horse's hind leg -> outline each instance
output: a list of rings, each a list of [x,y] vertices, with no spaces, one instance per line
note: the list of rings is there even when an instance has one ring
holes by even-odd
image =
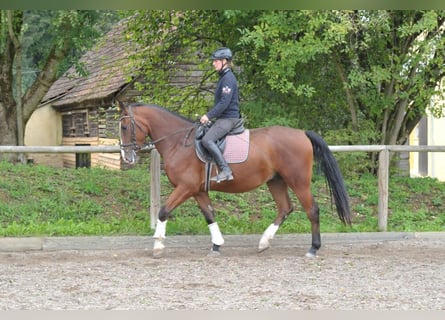
[[[319,209],[317,204],[314,199],[314,198],[310,189],[310,184],[302,184],[292,188],[306,213],[307,217],[311,221],[312,244],[310,249],[306,254],[307,257],[315,257],[317,251],[321,246],[320,228],[319,217]]]
[[[262,252],[270,247],[270,240],[272,240],[279,227],[284,221],[287,217],[294,209],[291,203],[288,192],[288,187],[287,185],[280,176],[276,176],[271,180],[266,183],[276,204],[278,213],[273,223],[265,230],[259,243],[259,252]]]

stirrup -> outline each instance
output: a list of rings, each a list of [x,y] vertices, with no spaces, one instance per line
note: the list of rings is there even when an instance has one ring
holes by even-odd
[[[220,183],[222,181],[230,181],[234,179],[232,173],[230,172],[226,172],[223,170],[216,175],[216,176],[211,178],[210,180],[213,181],[217,181],[215,182]]]

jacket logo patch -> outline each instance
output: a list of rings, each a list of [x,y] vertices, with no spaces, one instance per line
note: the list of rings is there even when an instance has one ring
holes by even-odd
[[[231,88],[227,86],[226,86],[222,88],[222,93],[226,94],[230,94],[231,90]]]

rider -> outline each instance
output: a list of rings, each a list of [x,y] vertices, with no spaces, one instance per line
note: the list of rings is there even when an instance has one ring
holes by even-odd
[[[216,141],[225,136],[235,125],[239,121],[240,115],[239,105],[238,86],[237,81],[231,69],[232,53],[229,48],[223,47],[214,51],[211,57],[213,61],[213,66],[219,75],[219,80],[216,87],[214,105],[207,113],[200,118],[200,122],[203,124],[209,123],[210,119],[215,119],[214,123],[210,128],[202,139],[202,145],[207,149],[214,159],[217,165],[220,169],[216,177],[210,179],[218,182],[226,180],[234,180],[231,169],[225,160],[220,150],[216,144]]]

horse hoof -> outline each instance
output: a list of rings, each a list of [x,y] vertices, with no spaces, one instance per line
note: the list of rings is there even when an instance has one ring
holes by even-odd
[[[153,258],[158,259],[163,257],[164,255],[164,250],[153,250]]]
[[[270,242],[267,240],[261,239],[260,243],[259,241],[258,251],[259,253],[264,251],[268,249],[269,247],[270,249]]]
[[[153,257],[156,258],[160,258],[163,256],[164,252],[165,245],[163,244],[163,240],[161,239],[155,239],[153,247]]]
[[[307,253],[306,251],[306,257],[311,258],[316,258],[317,256],[317,250],[315,250],[311,248]]]
[[[319,249],[313,246],[312,245],[308,251],[305,256],[309,258],[314,258],[316,257],[317,249]]]
[[[207,256],[210,257],[217,257],[221,256],[221,253],[218,251],[214,251],[216,250],[211,249]]]

